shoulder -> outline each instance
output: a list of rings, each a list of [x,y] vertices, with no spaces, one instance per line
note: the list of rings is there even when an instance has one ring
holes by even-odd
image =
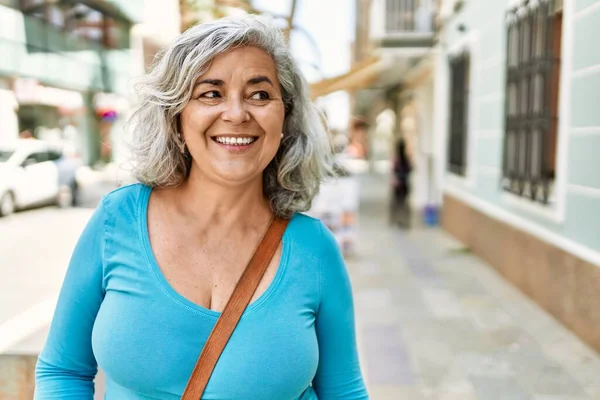
[[[339,246],[333,234],[322,221],[301,213],[296,213],[290,222],[286,238],[292,241],[294,247],[299,249],[306,254],[318,259],[328,258],[332,257],[336,258],[341,256]]]
[[[321,220],[314,218],[302,213],[296,213],[290,221],[288,229],[290,235],[294,241],[300,243],[308,245],[317,250],[319,250],[335,245],[335,239],[330,231]]]
[[[318,284],[318,290],[321,301],[325,298],[338,297],[342,299],[346,298],[351,291],[349,276],[341,250],[334,235],[325,224],[321,221],[303,214],[297,214],[291,219],[289,232],[294,244],[294,255],[303,263],[303,271],[309,271],[315,274]]]
[[[103,198],[103,203],[108,204],[116,204],[120,206],[127,205],[131,203],[136,203],[139,199],[141,194],[145,191],[150,189],[149,187],[143,184],[139,183],[135,183],[129,185],[123,186],[113,190],[107,194]]]
[[[101,206],[107,214],[112,217],[121,216],[127,216],[132,217],[137,216],[141,201],[147,200],[148,195],[152,188],[140,183],[135,183],[129,185],[123,186],[116,189],[103,196]]]

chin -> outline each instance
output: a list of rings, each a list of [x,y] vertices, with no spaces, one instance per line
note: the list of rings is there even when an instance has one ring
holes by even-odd
[[[197,168],[198,176],[203,176],[214,182],[218,182],[226,186],[246,184],[254,180],[260,181],[262,179],[263,169],[261,163],[255,160],[220,160],[210,159],[203,163],[197,164],[194,167]]]
[[[237,168],[233,169],[220,170],[214,171],[214,174],[222,181],[228,184],[237,184],[246,183],[255,179],[262,176],[262,171],[253,171],[247,168],[245,169],[240,169]]]

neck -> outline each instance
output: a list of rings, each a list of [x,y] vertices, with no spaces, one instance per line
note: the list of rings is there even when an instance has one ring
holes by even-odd
[[[193,169],[188,179],[177,189],[178,193],[177,199],[178,207],[187,217],[194,221],[195,225],[202,230],[208,229],[212,230],[217,225],[228,231],[234,226],[243,227],[253,227],[260,226],[270,219],[273,215],[268,202],[263,193],[262,175],[255,179],[236,185],[224,185],[209,179],[200,172]]]

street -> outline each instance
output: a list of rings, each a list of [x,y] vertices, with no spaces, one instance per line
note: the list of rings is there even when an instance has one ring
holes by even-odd
[[[460,243],[440,229],[416,228],[408,232],[387,226],[387,216],[385,179],[371,176],[361,182],[360,238],[356,257],[347,261],[353,282],[361,359],[371,398],[385,400],[585,400],[600,399],[600,358],[595,352],[517,289],[505,280],[491,267],[472,254]]]
[[[235,265],[220,269],[223,253],[239,257],[251,236],[228,243],[209,230],[215,246],[184,241],[207,233],[193,225],[194,211],[234,210],[244,198],[243,216],[260,217],[266,204],[285,213],[302,209],[328,226],[338,243],[350,277],[360,368],[371,400],[600,400],[600,157],[600,49],[593,38],[600,34],[600,0],[159,0],[68,1],[64,0],[0,0],[0,400],[30,400],[35,392],[35,368],[45,344],[73,249],[103,196],[138,179],[157,185],[196,181],[206,193],[178,192],[153,197],[151,211],[133,217],[134,200],[107,202],[92,235],[86,236],[76,261],[84,267],[93,264],[93,254],[103,253],[102,269],[81,269],[69,275],[79,286],[63,303],[84,310],[58,330],[79,338],[75,331],[95,323],[93,339],[96,358],[103,366],[95,378],[95,400],[104,399],[107,383],[112,397],[128,397],[110,389],[113,382],[135,397],[162,398],[179,391],[177,382],[151,380],[155,395],[133,378],[148,375],[123,373],[120,364],[129,334],[101,318],[126,298],[140,307],[118,318],[127,329],[140,309],[155,311],[154,296],[167,296],[188,309],[181,291],[214,284],[211,307],[233,278]],[[341,357],[340,328],[350,328],[348,296],[336,296],[330,288],[348,289],[346,276],[327,279],[329,261],[318,235],[292,233],[284,246],[314,248],[314,253],[289,251],[294,262],[319,262],[313,281],[299,285],[286,270],[284,257],[272,290],[283,280],[302,295],[286,297],[303,302],[304,330],[315,349],[311,365],[333,365],[334,371],[317,368],[319,398],[366,396],[338,378],[359,370]],[[187,314],[175,319],[169,310],[163,319],[144,316],[141,331],[171,330],[177,339],[163,342],[185,344],[177,335],[197,329]],[[239,369],[243,388],[258,397],[254,388],[292,387],[286,379],[254,382],[255,369]],[[81,287],[101,273],[116,301]],[[80,369],[81,354],[72,354],[60,343],[55,355]],[[104,305],[99,315],[84,313],[90,294]],[[270,397],[298,397],[314,377],[310,372],[291,394]],[[251,365],[241,352],[224,370]],[[279,349],[281,366],[299,361],[290,352]],[[259,324],[256,331],[271,345],[283,329],[269,336]],[[322,330],[336,338],[331,348],[323,343]],[[271,313],[269,319],[285,327],[295,327]],[[65,397],[62,385],[49,385],[59,398]],[[90,349],[86,332],[76,349]],[[66,369],[58,372],[68,379],[81,380]],[[149,197],[137,197],[137,211]]]
[[[2,298],[0,305],[0,354],[12,348],[17,342],[42,328],[48,324],[72,251],[78,237],[102,195],[112,188],[113,184],[97,182],[83,188],[81,192],[79,206],[75,208],[62,209],[52,206],[33,209],[17,213],[7,218],[0,219],[0,291]],[[19,316],[28,318],[15,318]]]
[[[35,363],[35,358],[44,344],[62,282],[74,245],[102,195],[114,188],[114,183],[95,180],[82,187],[77,208],[61,209],[54,206],[44,207],[19,212],[6,218],[0,218],[0,297],[0,371],[0,399],[15,400],[31,398],[34,380],[32,369]],[[103,389],[102,376],[98,376],[98,394],[97,399],[101,399]]]
[[[371,397],[377,400],[409,399],[474,400],[590,400],[600,398],[600,358],[571,333],[442,230],[419,228],[406,232],[386,225],[386,194],[385,179],[369,175],[361,180],[360,240],[355,254],[347,259],[353,283],[359,346],[362,366]],[[0,284],[2,299],[0,311],[0,353],[35,355],[43,344],[55,301],[72,248],[92,209],[88,208],[60,209],[49,207],[19,213],[0,221],[0,258],[2,262]],[[93,207],[107,186],[95,186],[85,193],[86,206]],[[96,395],[102,396],[102,384]]]

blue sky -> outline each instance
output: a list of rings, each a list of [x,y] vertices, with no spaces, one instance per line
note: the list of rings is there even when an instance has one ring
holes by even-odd
[[[350,47],[354,33],[354,0],[297,0],[297,7],[295,19],[295,24],[306,30],[316,43],[317,50],[302,32],[293,32],[291,40],[292,51],[302,70],[309,82],[313,82],[323,78],[330,77],[346,72],[350,66]],[[318,104],[327,111],[331,127],[346,128],[348,120],[348,96],[341,91],[319,100]],[[258,9],[284,15],[289,13],[291,0],[253,0],[251,4]],[[311,65],[319,65],[319,71]]]

